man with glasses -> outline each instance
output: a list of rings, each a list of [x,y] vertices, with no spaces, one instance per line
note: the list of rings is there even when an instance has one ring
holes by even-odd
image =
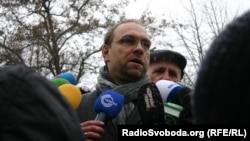
[[[137,99],[137,95],[140,88],[143,85],[151,82],[149,77],[146,75],[149,65],[149,61],[151,41],[149,36],[147,32],[143,26],[139,21],[135,20],[126,20],[116,25],[109,30],[106,35],[104,39],[104,43],[102,46],[102,55],[106,64],[100,68],[99,72],[98,81],[96,85],[96,90],[90,93],[84,94],[82,101],[77,111],[79,118],[81,122],[81,128],[84,133],[88,139],[97,140],[95,139],[104,140],[109,140],[107,141],[117,140],[117,125],[132,124],[140,124],[141,120],[136,105],[134,101]],[[121,110],[117,116],[112,120],[108,120],[107,122],[103,122],[94,120],[97,114],[94,110],[94,104],[99,95],[104,91],[110,89],[111,89],[123,95],[124,97],[124,104]]]

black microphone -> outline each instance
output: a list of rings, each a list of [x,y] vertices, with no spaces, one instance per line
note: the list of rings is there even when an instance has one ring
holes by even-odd
[[[124,96],[120,94],[119,93],[112,90],[106,90],[101,94],[95,102],[94,108],[97,113],[95,120],[106,122],[108,119],[112,119],[116,117],[119,113],[120,112],[122,107],[124,103]]]
[[[144,85],[139,89],[137,102],[138,106],[138,111],[140,115],[142,122],[142,124],[157,125],[164,124],[165,120],[164,115],[164,108],[162,98],[160,94],[158,89],[154,83],[149,83]]]

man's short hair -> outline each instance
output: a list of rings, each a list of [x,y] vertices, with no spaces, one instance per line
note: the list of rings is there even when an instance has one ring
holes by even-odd
[[[104,44],[109,45],[111,44],[113,40],[113,36],[114,36],[113,34],[114,32],[117,28],[119,26],[122,24],[129,23],[135,23],[144,27],[144,25],[140,20],[134,19],[126,19],[122,21],[121,21],[118,23],[112,26],[107,32],[104,39]]]
[[[185,66],[186,68],[187,61],[185,57],[181,54],[177,52],[169,50],[153,50],[155,51],[151,51],[150,56],[150,64],[152,64],[162,61],[164,61],[175,64],[176,65],[180,68],[181,72],[181,78],[183,78],[184,72]]]

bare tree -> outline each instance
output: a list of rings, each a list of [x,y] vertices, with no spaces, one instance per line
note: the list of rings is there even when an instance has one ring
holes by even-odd
[[[124,9],[129,4],[128,1],[120,1],[109,5],[105,4],[103,0],[64,0],[63,3],[59,0],[43,0],[39,1],[29,0],[0,0],[0,16],[1,20],[0,33],[0,65],[19,64],[24,64],[33,68],[47,76],[51,74],[55,75],[65,71],[71,71],[76,75],[78,81],[87,72],[91,72],[96,73],[97,69],[100,65],[101,56],[95,56],[96,53],[100,52],[100,48],[104,34],[108,28],[118,21],[126,17]],[[195,0],[189,0],[190,5],[186,9],[188,22],[180,22],[175,19],[171,19],[165,15],[163,18],[156,17],[151,13],[150,9],[146,9],[141,17],[149,32],[152,37],[153,45],[152,49],[160,47],[175,49],[182,48],[183,54],[188,58],[188,63],[184,77],[184,83],[193,86],[200,63],[211,41],[224,27],[233,17],[228,15],[228,10],[224,3],[214,0],[210,0],[202,4]],[[173,36],[177,37],[176,40],[168,40]],[[161,39],[159,42],[155,39],[160,37]],[[171,35],[166,34],[171,31]]]
[[[56,75],[64,71],[71,71],[76,75],[78,80],[84,75],[85,71],[91,71],[95,72],[97,67],[99,67],[97,63],[88,62],[87,60],[94,54],[100,51],[100,46],[102,42],[100,39],[108,27],[112,25],[119,20],[125,17],[123,9],[129,3],[126,1],[120,2],[116,4],[110,5],[105,4],[103,0],[65,0],[61,1],[57,0],[42,0],[38,1],[32,0],[15,0],[11,1],[7,0],[0,0],[0,15],[1,21],[0,32],[0,65],[23,64],[33,68],[42,73],[46,76],[50,74]],[[95,60],[93,61],[97,62],[100,60]]]
[[[199,68],[201,62],[213,38],[217,36],[229,21],[233,19],[236,15],[230,18],[228,9],[225,4],[215,0],[210,0],[202,3],[202,4],[197,1],[189,0],[190,6],[186,7],[187,13],[187,19],[191,19],[184,23],[179,23],[178,21],[172,20],[171,27],[177,35],[177,40],[174,47],[180,47],[186,50],[181,53],[185,54],[188,60],[188,65],[184,77],[184,83],[189,84],[187,85],[193,86],[194,82],[196,78],[196,74]]]

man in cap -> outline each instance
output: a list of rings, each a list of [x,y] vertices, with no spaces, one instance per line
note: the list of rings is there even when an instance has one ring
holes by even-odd
[[[184,70],[186,66],[187,62],[186,58],[181,54],[177,52],[169,50],[155,50],[151,52],[150,57],[150,66],[147,72],[151,79],[154,83],[158,81],[163,79],[165,80],[169,80],[175,82],[180,82],[182,79],[184,75]]]

